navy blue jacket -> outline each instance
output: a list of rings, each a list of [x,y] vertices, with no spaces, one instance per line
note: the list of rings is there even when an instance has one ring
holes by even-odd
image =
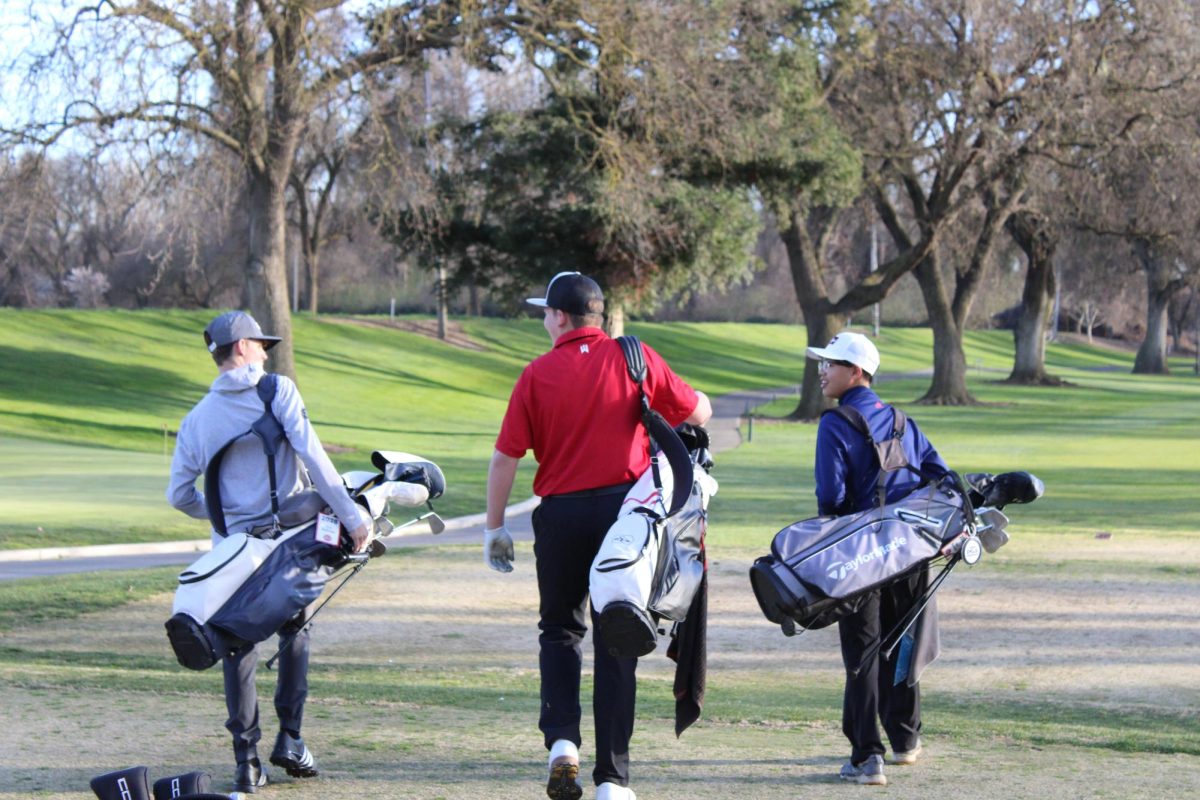
[[[818,428],[815,461],[815,473],[818,513],[823,516],[848,514],[873,508],[877,503],[876,486],[879,468],[875,451],[858,430],[837,414],[827,414],[822,417]],[[852,387],[841,396],[839,405],[851,405],[863,415],[874,438],[881,441],[892,434],[894,411],[867,387]],[[933,478],[944,474],[950,470],[932,445],[910,417],[902,442],[907,461]],[[887,474],[886,503],[895,502],[917,488],[923,478],[907,468]]]

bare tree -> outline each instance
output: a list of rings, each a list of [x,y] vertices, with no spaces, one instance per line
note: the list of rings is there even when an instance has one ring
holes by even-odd
[[[414,0],[355,11],[357,4],[332,0],[226,0],[215,2],[111,0],[82,7],[56,24],[54,47],[30,62],[29,85],[37,93],[41,81],[54,81],[59,91],[33,95],[55,105],[34,108],[34,116],[17,130],[7,131],[10,142],[48,147],[68,139],[71,131],[86,130],[99,138],[153,139],[164,149],[187,148],[198,137],[230,149],[244,166],[248,240],[244,301],[266,327],[285,339],[274,353],[273,366],[283,374],[294,375],[285,265],[286,193],[301,136],[320,103],[341,87],[363,80],[364,76],[419,58],[424,49],[450,47],[468,29],[478,29],[489,10],[480,5]],[[473,52],[485,59],[494,53],[481,43]]]

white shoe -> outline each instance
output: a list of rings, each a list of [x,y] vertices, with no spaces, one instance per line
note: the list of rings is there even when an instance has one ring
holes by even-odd
[[[636,794],[630,789],[611,782],[606,782],[599,785],[596,792],[595,800],[636,800]]]

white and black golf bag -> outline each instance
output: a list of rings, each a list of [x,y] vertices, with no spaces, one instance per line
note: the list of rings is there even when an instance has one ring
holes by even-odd
[[[204,671],[225,655],[255,646],[289,625],[298,630],[304,623],[304,610],[320,597],[327,583],[338,569],[352,563],[360,567],[373,555],[384,552],[380,542],[363,554],[350,554],[348,538],[332,517],[319,514],[306,502],[296,506],[309,517],[295,525],[266,531],[263,535],[230,534],[180,574],[171,618],[166,623],[168,637],[181,666]],[[442,495],[446,484],[440,468],[431,461],[405,453],[375,451],[371,459],[378,472],[350,472],[341,476],[375,538],[393,530],[386,516],[390,503],[415,507]],[[286,525],[288,511],[286,502],[277,517]]]

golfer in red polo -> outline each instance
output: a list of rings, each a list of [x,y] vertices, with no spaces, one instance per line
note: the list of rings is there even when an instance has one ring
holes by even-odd
[[[534,548],[540,603],[541,711],[539,725],[550,753],[547,795],[555,800],[577,800],[582,794],[579,776],[581,643],[585,635],[590,565],[629,488],[649,466],[648,437],[642,424],[638,389],[629,377],[620,345],[602,331],[604,296],[595,281],[577,272],[562,272],[551,280],[544,298],[531,298],[527,302],[544,308],[544,326],[553,341],[552,349],[526,366],[512,393],[489,468],[484,560],[493,570],[512,572],[513,542],[503,523],[519,460],[531,449],[538,464],[532,489],[543,499],[533,514]],[[636,659],[616,659],[594,640],[595,783],[597,800],[636,800],[629,784],[628,744],[633,730],[636,690]],[[702,425],[712,415],[709,399],[679,378],[656,352],[645,346],[647,371],[643,387],[651,406],[673,426],[685,422]]]

